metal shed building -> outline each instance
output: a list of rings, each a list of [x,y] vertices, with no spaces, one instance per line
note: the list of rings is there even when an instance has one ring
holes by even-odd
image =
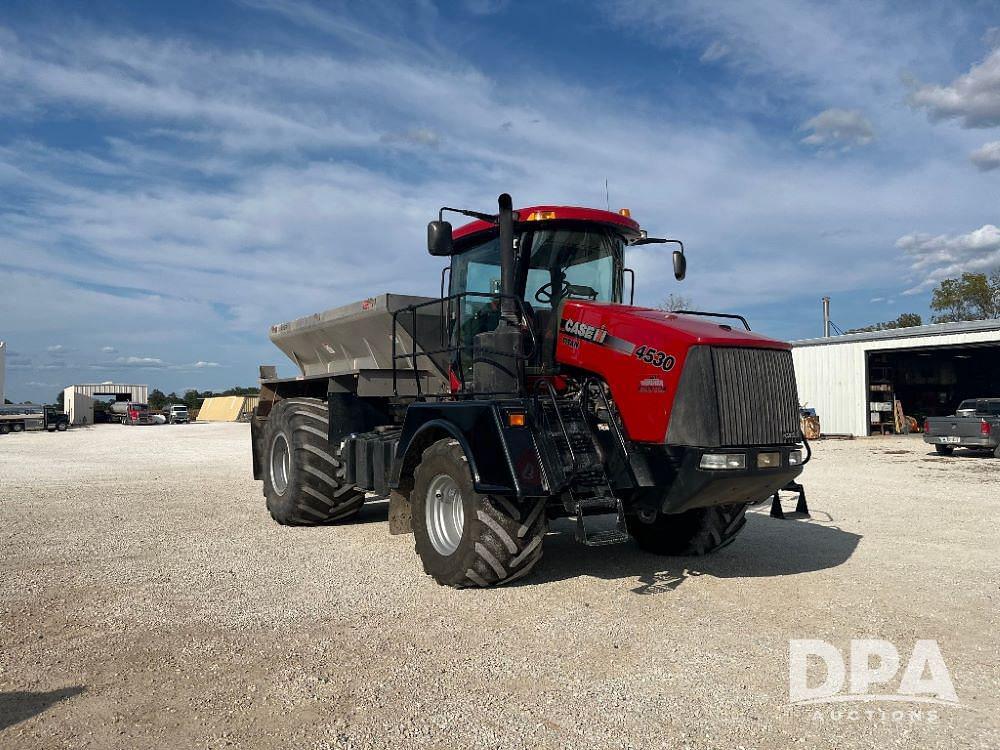
[[[70,423],[74,425],[93,424],[94,420],[94,401],[96,397],[113,397],[117,400],[144,403],[148,402],[148,385],[120,384],[107,382],[99,384],[79,384],[70,386],[64,389],[64,411],[70,418]]]
[[[960,401],[968,398],[1000,396],[1000,319],[927,325],[908,328],[836,336],[791,342],[800,403],[818,410],[823,433],[866,436],[872,433],[880,407],[898,400],[905,415],[917,418],[952,414]]]

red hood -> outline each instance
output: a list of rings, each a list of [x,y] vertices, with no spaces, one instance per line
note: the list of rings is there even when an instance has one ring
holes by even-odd
[[[559,363],[598,375],[608,383],[630,438],[636,442],[664,442],[677,386],[689,351],[694,346],[745,347],[790,350],[789,344],[743,330],[742,323],[723,321],[619,304],[567,300],[561,310],[555,358]]]
[[[678,314],[662,310],[607,303],[585,303],[599,306],[615,316],[624,315],[650,324],[650,333],[657,328],[667,326],[675,340],[684,341],[691,345],[698,344],[732,346],[746,346],[779,349],[792,349],[789,344],[745,330],[741,321]]]

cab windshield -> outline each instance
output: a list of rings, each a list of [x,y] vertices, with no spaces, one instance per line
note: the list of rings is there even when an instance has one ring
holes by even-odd
[[[520,296],[532,306],[543,304],[555,307],[561,299],[570,297],[609,302],[620,301],[621,291],[619,280],[625,242],[617,235],[604,229],[573,229],[548,229],[522,234],[519,239],[520,251],[530,251],[530,258],[526,268],[522,266],[518,285]],[[478,246],[452,257],[450,293],[477,293],[485,295],[498,294],[500,290],[499,238],[494,235]],[[471,299],[472,304],[484,304],[490,301],[485,296]]]
[[[573,297],[609,302],[619,300],[620,292],[616,283],[616,271],[622,259],[623,245],[621,239],[602,230],[557,229],[534,232],[530,242],[531,254],[526,280],[524,296],[529,302],[556,305],[562,298]]]

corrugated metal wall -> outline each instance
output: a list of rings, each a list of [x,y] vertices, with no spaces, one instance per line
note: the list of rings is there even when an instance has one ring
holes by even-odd
[[[834,336],[829,343],[794,346],[793,355],[799,398],[802,404],[816,409],[820,419],[823,433],[868,436],[868,423],[866,369],[867,352],[875,351],[932,348],[990,343],[1000,344],[1000,331],[966,332],[881,340],[838,343]]]
[[[798,347],[793,349],[793,355],[799,399],[803,405],[816,409],[819,416],[823,433],[831,434],[867,435],[867,418],[865,388],[865,342]]]

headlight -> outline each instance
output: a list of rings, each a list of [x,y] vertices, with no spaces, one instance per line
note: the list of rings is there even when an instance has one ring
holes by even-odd
[[[794,450],[789,453],[789,466],[795,466],[802,464],[802,450]]]
[[[759,453],[757,456],[757,464],[759,468],[777,468],[781,466],[781,454],[777,452],[768,452],[766,453]]]
[[[746,469],[746,458],[745,454],[704,454],[700,461],[700,468],[712,470],[723,470]]]

